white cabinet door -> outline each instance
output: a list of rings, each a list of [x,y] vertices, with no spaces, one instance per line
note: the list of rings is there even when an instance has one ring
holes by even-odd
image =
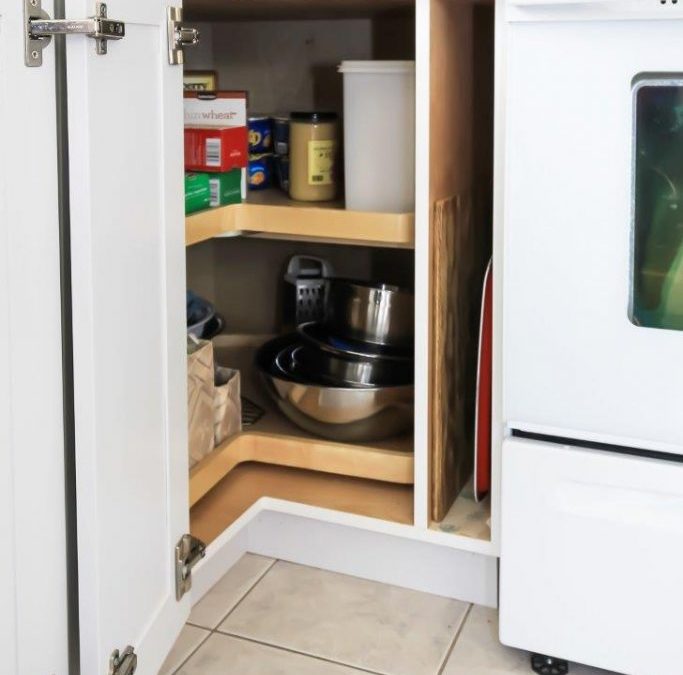
[[[24,60],[22,1],[0,2],[0,533],[4,549],[0,558],[0,673],[9,675],[68,674],[67,643],[66,538],[65,534],[62,399],[59,223],[54,49],[45,52],[43,68],[26,68]],[[52,0],[43,3],[52,12]]]
[[[504,441],[503,454],[501,570],[500,583],[500,638],[508,645],[632,675],[681,672],[683,645],[680,634],[683,594],[683,463],[638,457],[518,439]]]
[[[94,40],[74,35],[67,39],[73,295],[74,367],[78,521],[81,672],[96,675],[107,673],[111,651],[133,645],[138,655],[138,675],[155,675],[189,611],[189,598],[176,602],[174,582],[174,546],[189,525],[186,406],[185,267],[183,200],[182,93],[182,66],[170,66],[167,54],[166,2],[159,0],[113,0],[107,3],[109,17],[125,21],[125,39],[109,43],[107,55],[96,55]],[[91,0],[66,0],[67,17],[80,18],[94,14]]]
[[[679,93],[660,106],[634,110],[638,82],[666,75],[679,80],[683,62],[680,49],[683,21],[566,21],[509,24],[507,53],[504,305],[504,415],[510,426],[542,433],[683,453],[683,389],[680,384],[683,326],[654,327],[656,318],[630,309],[639,283],[655,297],[668,295],[670,313],[679,320],[683,314],[675,305],[683,302],[683,283],[673,278],[675,268],[683,275],[683,246],[678,199],[683,183],[678,143],[682,140]],[[638,223],[652,230],[649,251],[652,267],[647,274],[637,274],[648,261],[648,251],[638,260],[641,230],[633,222],[644,214],[640,202],[633,203],[634,192],[645,200],[647,190],[639,190],[639,178],[647,181],[658,202]],[[649,139],[648,119],[669,135]],[[634,127],[642,131],[643,148],[634,143]],[[667,236],[656,237],[656,229],[668,230]],[[634,153],[640,163],[634,173]]]

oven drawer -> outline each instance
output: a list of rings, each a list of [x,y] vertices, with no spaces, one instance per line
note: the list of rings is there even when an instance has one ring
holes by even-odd
[[[683,597],[683,464],[514,438],[504,443],[502,483],[502,532],[500,598],[500,638],[507,645],[630,674],[649,675],[679,672],[683,667],[683,640],[681,636]]]

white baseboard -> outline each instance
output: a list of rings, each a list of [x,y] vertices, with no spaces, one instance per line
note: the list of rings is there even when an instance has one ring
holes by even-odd
[[[498,580],[498,558],[432,543],[286,513],[265,509],[257,502],[217,539],[207,547],[207,556],[193,571],[193,603],[197,602],[246,551],[349,575],[491,607],[497,606]]]
[[[196,604],[248,550],[248,530],[249,524],[258,510],[256,503],[216,539],[207,546],[206,557],[196,565],[192,572],[192,605]]]

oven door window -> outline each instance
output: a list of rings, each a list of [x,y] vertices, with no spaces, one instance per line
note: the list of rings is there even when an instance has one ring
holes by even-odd
[[[632,296],[630,318],[635,325],[648,327],[683,330],[683,79],[640,80],[634,87],[634,131],[633,224],[633,263]]]

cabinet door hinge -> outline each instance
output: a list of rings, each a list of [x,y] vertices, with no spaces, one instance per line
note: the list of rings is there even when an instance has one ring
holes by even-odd
[[[182,25],[183,16],[181,7],[167,7],[167,26],[168,56],[170,65],[184,64],[184,47],[197,45],[200,40],[200,33],[198,29]]]
[[[199,560],[205,557],[206,551],[206,545],[199,539],[189,534],[184,534],[179,541],[175,548],[176,599],[180,600],[187,591],[191,590],[192,580],[191,573],[193,568]]]
[[[122,39],[125,35],[125,22],[107,18],[107,5],[103,2],[96,2],[94,16],[82,20],[62,19],[50,19],[49,15],[42,9],[41,0],[24,0],[24,24],[25,65],[29,67],[37,67],[42,65],[42,51],[50,42],[53,35],[61,35],[82,34],[95,40],[97,54],[107,54],[107,41]]]
[[[133,647],[129,645],[120,653],[118,649],[115,649],[110,656],[109,671],[108,675],[132,675],[136,672],[137,666],[137,656],[134,651]]]

